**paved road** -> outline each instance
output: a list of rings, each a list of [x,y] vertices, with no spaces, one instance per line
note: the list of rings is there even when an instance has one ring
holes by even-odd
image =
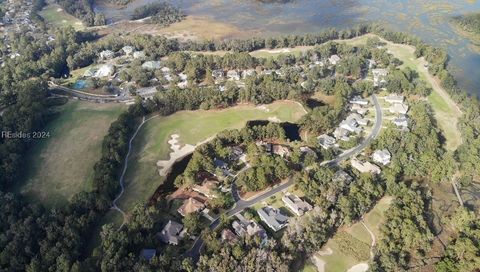
[[[106,95],[92,94],[72,89],[59,85],[51,81],[48,82],[48,83],[50,91],[57,94],[64,94],[82,99],[99,102],[121,102],[131,100],[133,99],[130,96],[120,95],[119,96],[115,95]]]
[[[321,165],[333,166],[346,159],[356,155],[368,146],[371,142],[374,139],[378,136],[382,126],[383,118],[383,112],[375,94],[372,98],[375,109],[375,116],[376,118],[374,126],[371,133],[361,144],[354,148],[346,151],[333,160],[324,162]],[[227,211],[226,213],[229,217],[233,216],[247,208],[272,196],[277,193],[282,191],[288,188],[294,184],[294,181],[290,178],[288,182],[279,185],[272,188],[268,191],[249,200],[243,200],[238,193],[237,186],[234,181],[232,185],[232,193],[235,203],[234,207]],[[194,244],[190,250],[186,255],[191,258],[196,262],[197,262],[204,244],[202,239],[200,237],[195,240]],[[220,223],[219,216],[208,226],[211,230],[215,229]],[[245,167],[242,171],[246,170]]]
[[[324,162],[320,165],[327,165],[332,166],[359,153],[369,145],[373,139],[374,139],[378,136],[382,126],[383,120],[383,114],[382,109],[378,101],[377,97],[373,94],[372,98],[375,109],[375,116],[376,118],[374,126],[370,135],[359,145],[351,149],[346,151],[341,154],[336,158],[332,160]]]

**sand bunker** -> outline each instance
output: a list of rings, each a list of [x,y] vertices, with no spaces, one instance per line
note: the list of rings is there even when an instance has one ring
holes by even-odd
[[[169,173],[171,168],[176,161],[180,159],[193,152],[196,147],[206,142],[210,141],[214,137],[211,137],[206,140],[196,144],[196,145],[187,144],[182,147],[178,144],[178,140],[180,136],[177,134],[173,134],[168,142],[172,150],[170,154],[170,160],[161,160],[156,163],[159,168],[159,173],[161,176],[165,176]]]
[[[349,270],[348,268],[347,272],[366,272],[368,270],[369,266],[367,263],[360,263],[359,264],[352,266]]]
[[[262,105],[258,106],[257,105],[257,109],[261,110],[265,112],[269,112],[270,110],[266,107],[268,106]]]
[[[279,123],[282,121],[276,116],[272,117],[270,117],[269,116],[268,121],[278,123]]]
[[[311,258],[313,262],[316,267],[318,272],[324,272],[325,270],[325,261],[320,258],[316,256],[314,256]]]
[[[328,256],[333,254],[333,252],[331,248],[328,247],[324,250],[316,252],[321,256]]]

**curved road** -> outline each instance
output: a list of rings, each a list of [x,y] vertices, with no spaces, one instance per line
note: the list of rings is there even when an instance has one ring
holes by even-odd
[[[59,85],[51,81],[48,81],[49,88],[51,92],[61,92],[62,94],[66,94],[71,96],[93,101],[112,102],[119,102],[131,100],[132,98],[128,96],[120,95],[119,96],[115,95],[105,95],[93,94],[81,91],[76,90]]]
[[[354,148],[344,152],[336,158],[332,160],[324,162],[321,165],[333,166],[346,159],[356,155],[364,149],[378,136],[382,126],[383,118],[383,113],[376,96],[372,94],[372,98],[375,109],[375,116],[376,118],[374,126],[371,133],[361,144]],[[286,182],[273,187],[268,191],[253,198],[248,200],[243,200],[239,195],[235,181],[232,186],[232,194],[235,202],[234,207],[227,211],[226,212],[227,216],[230,217],[235,215],[247,208],[272,196],[277,193],[282,191],[288,188],[294,184],[294,182],[291,178]],[[187,257],[191,257],[195,262],[197,262],[204,244],[202,239],[198,236],[189,252],[186,253]],[[218,217],[208,226],[212,230],[219,226],[220,221],[219,217]]]

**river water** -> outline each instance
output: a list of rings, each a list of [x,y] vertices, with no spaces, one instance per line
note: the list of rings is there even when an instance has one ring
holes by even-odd
[[[461,87],[474,94],[480,95],[480,54],[472,49],[469,41],[457,34],[449,24],[449,17],[473,11],[480,11],[480,1],[474,0],[348,0],[212,0],[169,0],[173,4],[182,8],[188,15],[205,16],[217,21],[231,24],[247,31],[253,31],[262,35],[271,35],[295,33],[311,33],[318,32],[330,27],[343,28],[350,27],[362,22],[379,22],[388,26],[393,30],[409,32],[436,46],[447,48],[451,57],[450,64],[451,69]],[[159,0],[136,0],[125,8],[117,9],[100,6],[96,7],[100,12],[105,14],[109,22],[116,21],[129,18],[135,8]]]

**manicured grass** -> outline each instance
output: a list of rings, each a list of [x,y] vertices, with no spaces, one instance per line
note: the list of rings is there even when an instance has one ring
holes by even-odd
[[[83,30],[85,27],[81,21],[73,16],[64,11],[59,5],[53,4],[49,4],[41,11],[40,11],[39,15],[44,18],[47,23],[55,27],[59,27],[60,28],[64,27],[71,26],[77,30]]]
[[[322,251],[326,251],[329,247],[332,251],[331,255],[318,256],[326,262],[325,267],[325,271],[344,271],[361,262],[369,262],[372,239],[370,234],[364,226],[360,222],[338,231],[336,235],[331,239],[327,243],[322,249]],[[384,213],[388,208],[393,198],[388,196],[381,199],[370,212],[364,216],[364,222],[373,233],[378,240],[379,229],[384,219]]]
[[[56,206],[63,205],[72,195],[83,190],[89,190],[94,164],[100,158],[102,141],[107,132],[110,125],[126,107],[121,104],[99,104],[86,102],[74,101],[62,106],[59,115],[47,125],[44,131],[51,133],[49,138],[38,140],[29,151],[25,162],[27,171],[25,175],[24,183],[15,190],[21,192],[34,201],[39,201],[49,206]]]
[[[179,142],[181,146],[188,144],[194,145],[207,139],[224,130],[243,128],[247,121],[275,117],[283,121],[297,121],[305,112],[302,106],[297,103],[289,101],[282,101],[267,105],[263,108],[250,105],[243,105],[222,110],[202,111],[187,111],[179,112],[167,117],[158,117],[149,121],[140,131],[133,144],[133,148],[125,181],[126,189],[124,196],[119,201],[120,208],[128,210],[138,201],[146,201],[152,195],[155,190],[166,179],[158,174],[157,161],[169,159],[169,155],[171,151],[168,141],[173,133],[180,135]]]

